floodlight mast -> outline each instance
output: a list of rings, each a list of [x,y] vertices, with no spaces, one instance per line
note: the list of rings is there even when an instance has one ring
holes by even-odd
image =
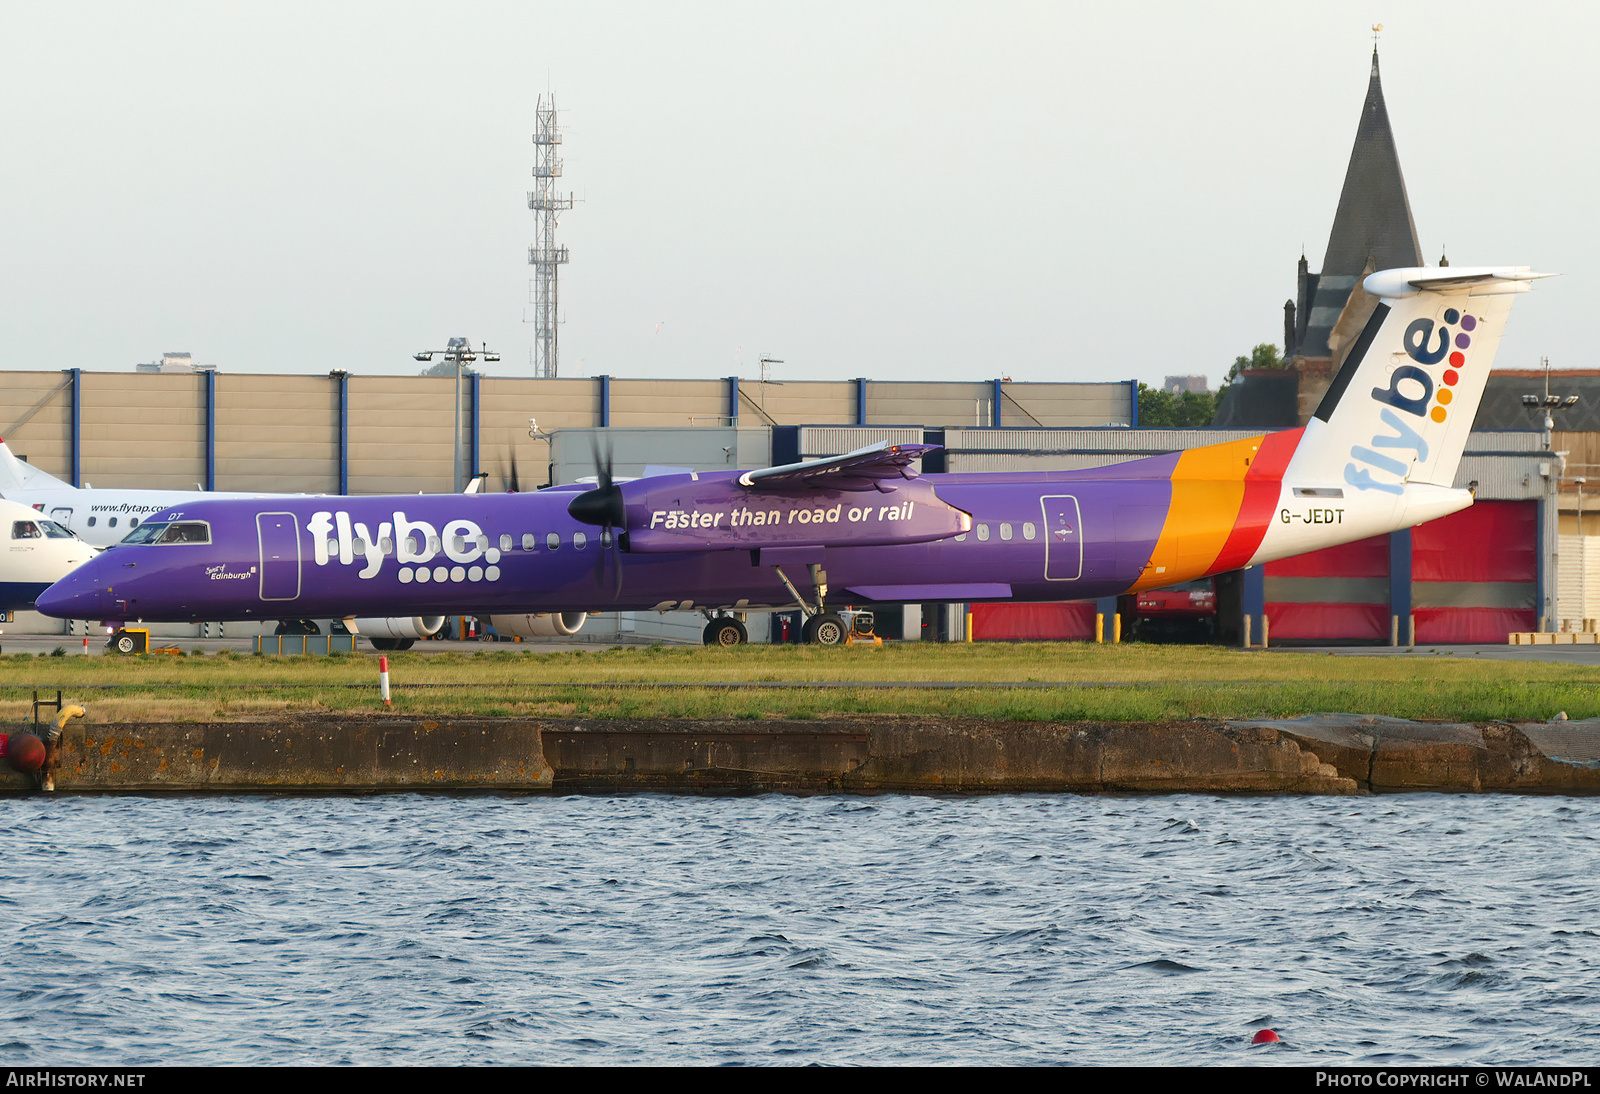
[[[462,458],[461,426],[462,412],[461,381],[463,367],[481,358],[486,363],[500,361],[500,353],[487,351],[486,343],[480,343],[480,350],[474,353],[467,338],[450,338],[445,350],[421,351],[414,354],[414,359],[420,362],[431,362],[435,354],[442,354],[444,361],[453,362],[455,397],[452,490],[459,493],[464,488],[461,470]]]
[[[1579,405],[1580,396],[1576,394],[1559,395],[1550,393],[1550,361],[1546,356],[1541,358],[1544,375],[1543,394],[1524,394],[1521,398],[1523,405],[1531,410],[1542,410],[1542,433],[1543,449],[1547,456],[1542,538],[1545,552],[1545,573],[1540,624],[1540,630],[1556,631],[1557,627],[1558,599],[1555,592],[1558,588],[1559,550],[1559,483],[1565,468],[1566,453],[1553,450],[1553,410],[1569,410]]]

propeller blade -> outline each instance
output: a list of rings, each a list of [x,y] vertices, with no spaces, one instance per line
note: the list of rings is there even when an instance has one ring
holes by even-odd
[[[593,573],[594,584],[597,594],[606,595],[608,583],[610,599],[614,601],[620,598],[622,586],[622,569],[620,558],[617,554],[617,537],[613,530],[608,527],[603,529],[599,541],[599,548]],[[609,565],[613,577],[609,583],[605,580],[605,572]]]
[[[581,522],[601,526],[601,532],[593,577],[597,593],[603,594],[606,586],[605,571],[609,563],[613,574],[610,593],[612,601],[621,598],[622,568],[617,552],[618,529],[626,528],[626,511],[621,489],[615,482],[612,449],[608,435],[605,454],[602,458],[597,434],[590,434],[591,451],[596,471],[597,484],[595,488],[578,495],[568,506],[569,515]]]

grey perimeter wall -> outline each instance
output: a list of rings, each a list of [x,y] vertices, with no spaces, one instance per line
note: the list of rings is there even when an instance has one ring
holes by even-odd
[[[0,398],[0,433],[15,453],[59,478],[90,486],[361,494],[450,490],[453,480],[455,380],[451,377],[108,373],[70,370],[8,372]],[[489,472],[491,489],[502,489],[514,461],[522,487],[546,482],[550,455],[549,438],[530,435],[530,418],[541,433],[588,427],[760,427],[815,424],[864,425],[1087,427],[1136,424],[1136,383],[888,382],[870,381],[643,380],[605,377],[548,380],[484,376],[462,383],[462,470]]]

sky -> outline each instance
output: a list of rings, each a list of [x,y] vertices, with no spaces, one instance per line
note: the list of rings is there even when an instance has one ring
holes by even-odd
[[[1206,373],[1214,383],[1255,343],[1278,342],[1301,251],[1319,269],[1365,94],[1376,22],[1387,103],[1425,256],[1458,264],[1518,264],[1562,273],[1519,301],[1496,365],[1591,367],[1582,294],[1595,286],[1594,131],[1600,93],[1587,52],[1600,34],[1600,6],[1576,3],[1004,3],[574,3],[0,2],[0,368],[122,371],[176,349],[228,372],[413,374],[412,354],[463,335],[503,355],[489,375],[532,376],[528,263],[535,102],[553,91],[563,127],[564,186],[579,199],[557,231],[572,260],[561,272],[560,375],[653,378],[757,376],[760,356],[779,358],[774,379],[1089,381]]]

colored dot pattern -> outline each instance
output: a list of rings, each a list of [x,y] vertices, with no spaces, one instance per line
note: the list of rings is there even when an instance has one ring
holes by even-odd
[[[1466,355],[1462,352],[1470,347],[1472,339],[1469,332],[1475,331],[1478,324],[1478,318],[1469,314],[1463,314],[1455,308],[1447,308],[1441,318],[1443,327],[1459,326],[1459,331],[1454,335],[1453,342],[1455,349],[1449,354],[1448,361],[1449,366],[1443,374],[1442,383],[1435,393],[1435,404],[1429,413],[1430,419],[1436,423],[1443,423],[1448,417],[1447,407],[1453,400],[1452,388],[1459,383],[1462,369],[1466,366]],[[1445,340],[1451,341],[1447,331]]]

